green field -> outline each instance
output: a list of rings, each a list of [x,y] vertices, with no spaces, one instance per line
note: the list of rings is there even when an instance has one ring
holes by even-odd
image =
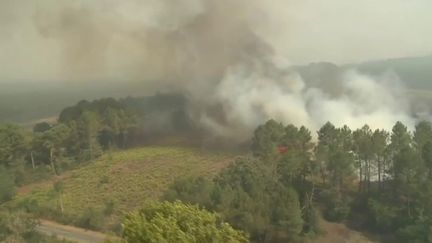
[[[64,215],[77,217],[90,207],[102,211],[108,201],[114,203],[114,213],[112,218],[116,218],[150,200],[158,199],[177,178],[200,175],[207,176],[212,176],[225,167],[234,160],[235,155],[216,152],[202,151],[197,149],[181,147],[146,147],[108,153],[96,160],[60,176],[63,186]],[[31,201],[40,208],[53,210],[59,210],[59,202],[53,188],[53,181],[44,181],[44,182],[31,185],[20,189],[14,203],[19,203]]]

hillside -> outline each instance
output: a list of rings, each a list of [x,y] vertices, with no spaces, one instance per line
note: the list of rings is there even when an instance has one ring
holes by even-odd
[[[194,148],[153,146],[114,152],[103,156],[95,161],[63,174],[57,180],[63,181],[63,195],[65,215],[71,219],[54,218],[56,220],[76,224],[78,219],[90,209],[102,212],[108,203],[113,202],[114,210],[112,215],[104,219],[99,229],[114,231],[124,213],[134,209],[149,201],[158,199],[172,183],[178,178],[201,176],[211,177],[231,163],[237,157],[232,154],[204,151]],[[58,199],[55,194],[52,180],[36,183],[20,188],[17,196],[13,202],[14,205],[37,206],[36,212],[42,212],[42,217],[52,217],[53,211],[59,213],[60,209]],[[372,242],[360,232],[350,229],[342,224],[331,223],[325,220],[320,215],[319,219],[323,234],[306,242],[333,242],[337,240],[348,242]]]
[[[66,173],[61,176],[63,188],[64,214],[74,219],[78,218],[89,209],[102,210],[106,207],[107,203],[113,203],[113,223],[117,223],[118,217],[122,216],[124,211],[130,211],[148,201],[158,199],[176,178],[190,177],[199,175],[212,176],[226,166],[234,159],[234,155],[181,147],[146,147],[114,152],[105,155],[93,162]],[[20,205],[27,205],[37,206],[39,212],[55,211],[60,212],[58,198],[54,196],[53,181],[45,181],[21,188],[14,202]]]
[[[129,95],[142,96],[153,94],[154,90],[145,86],[145,82],[126,83],[120,82],[105,82],[101,84],[86,84],[70,82],[66,83],[28,83],[24,84],[8,83],[3,83],[0,92],[0,121],[5,122],[18,122],[24,124],[37,120],[58,115],[62,109],[68,105],[75,103],[83,99],[94,99],[104,97],[124,97]],[[293,66],[291,70],[299,73],[302,77],[310,86],[318,87],[331,94],[337,93],[338,89],[338,85],[336,81],[345,70],[354,68],[364,73],[371,74],[380,74],[387,71],[393,71],[403,80],[408,89],[413,90],[432,90],[432,76],[430,70],[432,67],[432,56],[425,56],[423,57],[416,57],[392,59],[349,64],[340,66],[326,62],[312,63],[308,65],[300,66]],[[151,102],[146,102],[147,106],[151,105]]]
[[[308,65],[291,67],[293,71],[298,72],[307,83],[313,86],[316,86],[332,94],[338,89],[336,80],[340,79],[345,71],[351,69],[355,69],[362,73],[373,75],[378,75],[390,71],[395,73],[403,82],[407,89],[412,90],[432,90],[432,75],[430,71],[432,67],[432,54],[431,56],[403,58],[399,58],[384,60],[372,61],[361,63],[356,63],[338,66],[332,63],[324,62],[312,63]]]
[[[48,117],[56,116],[60,113],[62,109],[83,99],[93,99],[105,97],[113,97],[140,96],[153,93],[152,91],[144,87],[144,84],[140,83],[109,82],[91,83],[76,83],[71,81],[65,83],[59,82],[55,83],[51,82],[42,82],[34,83],[30,82],[24,83],[15,82],[3,83],[0,90],[0,122],[15,122],[23,124]]]
[[[407,87],[411,89],[428,90],[432,90],[432,76],[431,72],[432,64],[432,55],[429,56],[400,58],[368,62],[352,65],[362,72],[374,74],[381,73],[389,70],[394,72],[403,80]]]

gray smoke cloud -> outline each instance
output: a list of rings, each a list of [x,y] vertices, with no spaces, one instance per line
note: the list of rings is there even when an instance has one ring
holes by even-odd
[[[120,1],[116,0],[72,1],[44,0],[36,1],[2,0],[0,11],[0,24],[2,28],[0,43],[9,43],[8,48],[2,48],[4,56],[14,59],[42,57],[38,63],[31,60],[18,62],[23,66],[1,62],[6,74],[23,73],[2,77],[20,79],[70,80],[88,82],[119,80],[123,82],[141,80],[154,90],[178,92],[188,96],[190,115],[196,123],[212,132],[216,136],[244,139],[259,124],[270,118],[298,125],[305,125],[315,130],[326,121],[331,121],[337,125],[346,124],[355,128],[367,123],[376,128],[390,128],[398,119],[412,127],[414,120],[410,115],[409,102],[403,98],[402,87],[396,76],[388,75],[374,77],[362,75],[353,70],[342,74],[331,84],[334,89],[328,92],[329,83],[312,83],[290,69],[291,55],[296,56],[300,50],[311,55],[324,52],[316,47],[310,50],[302,50],[295,36],[301,27],[304,33],[314,19],[311,4],[328,14],[329,9],[324,2],[300,1],[228,0],[136,0]],[[323,43],[342,38],[344,36],[328,38],[332,33],[322,33]],[[28,42],[31,50],[19,50],[15,53],[9,49],[24,46]],[[313,36],[304,35],[304,47],[308,47]],[[337,0],[337,4],[346,8],[341,13],[348,14],[351,8]],[[408,7],[398,0],[394,11]],[[420,7],[427,2],[419,1]],[[317,26],[318,32],[325,31]],[[373,3],[368,0],[365,5]]]
[[[232,134],[236,137],[241,134],[240,138],[250,136],[251,130],[271,117],[286,124],[291,123],[299,126],[303,125],[315,131],[329,120],[337,126],[347,125],[355,129],[367,124],[376,129],[391,129],[396,121],[401,121],[412,129],[416,122],[411,113],[408,99],[403,91],[401,82],[394,76],[389,74],[378,77],[373,77],[360,74],[353,70],[345,72],[337,82],[339,86],[339,94],[335,95],[324,91],[321,87],[308,85],[300,76],[294,73],[288,73],[275,77],[258,68],[251,71],[241,66],[230,69],[210,97],[214,103],[221,103],[225,121],[219,122],[202,112],[200,117],[201,122],[218,134]]]
[[[219,80],[229,66],[271,54],[271,48],[261,41],[252,28],[250,20],[261,11],[252,10],[255,3],[243,0],[227,1],[178,0],[174,1],[163,0],[159,1],[75,1],[58,4],[55,0],[47,8],[46,1],[42,6],[38,6],[33,19],[38,33],[48,39],[54,39],[60,47],[64,70],[68,76],[78,80],[85,79],[109,78],[137,79],[162,81],[174,81],[168,84],[182,87],[186,84],[195,87],[198,80]]]

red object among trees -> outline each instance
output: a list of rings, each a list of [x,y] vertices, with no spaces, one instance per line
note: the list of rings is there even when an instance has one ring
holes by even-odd
[[[277,148],[277,149],[280,154],[284,154],[284,153],[288,152],[289,148],[287,146],[279,145]]]

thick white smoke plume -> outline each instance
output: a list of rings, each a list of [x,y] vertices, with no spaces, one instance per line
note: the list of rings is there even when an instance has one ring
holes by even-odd
[[[231,134],[237,136],[242,133],[241,138],[250,134],[251,129],[271,118],[278,120],[286,124],[291,123],[299,126],[303,125],[313,130],[318,130],[320,126],[329,121],[338,126],[348,125],[352,128],[359,128],[366,124],[375,129],[391,129],[396,121],[401,121],[412,128],[416,122],[410,114],[409,102],[405,96],[402,85],[394,75],[384,75],[380,77],[372,77],[360,74],[353,70],[346,72],[337,83],[341,87],[337,96],[325,92],[322,88],[310,86],[297,74],[289,72],[275,77],[271,75],[267,75],[259,68],[252,70],[240,66],[228,69],[226,75],[208,98],[210,98],[210,103],[221,103],[225,121],[220,123],[201,112],[201,122],[218,134],[224,135]]]
[[[284,0],[132,0],[125,1],[111,0],[80,0],[68,1],[48,0],[42,1],[4,0],[3,11],[9,13],[21,9],[23,14],[12,15],[13,22],[0,21],[6,31],[11,31],[18,40],[27,39],[35,56],[43,56],[46,62],[39,62],[34,72],[29,72],[28,76],[36,75],[39,79],[64,80],[75,80],[83,82],[110,81],[116,80],[124,82],[142,80],[150,88],[161,91],[184,93],[190,100],[188,109],[195,122],[218,136],[245,139],[256,126],[271,118],[287,123],[307,126],[314,130],[329,120],[337,125],[347,124],[354,129],[367,123],[372,127],[389,129],[398,119],[411,126],[414,121],[410,116],[409,106],[398,80],[390,75],[374,78],[351,71],[333,80],[318,83],[305,79],[288,67],[290,63],[290,22],[299,22],[301,13],[290,10],[302,4],[298,1]],[[10,71],[18,67],[5,64]],[[22,79],[28,78],[23,70]]]

